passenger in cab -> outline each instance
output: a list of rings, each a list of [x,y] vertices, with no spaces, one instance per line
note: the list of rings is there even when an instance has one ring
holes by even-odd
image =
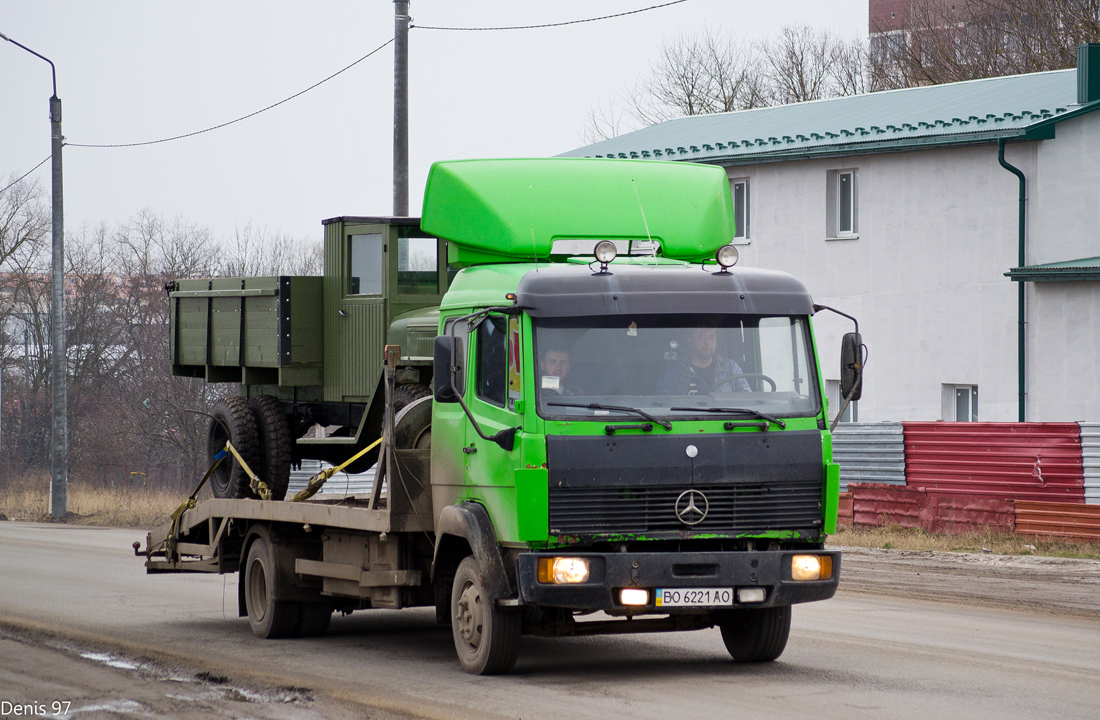
[[[712,321],[704,321],[690,331],[688,341],[689,359],[679,358],[666,368],[659,384],[659,394],[670,395],[687,395],[744,392],[750,392],[751,388],[745,377],[740,377],[743,372],[738,363],[731,359],[721,357],[717,352],[717,327]]]

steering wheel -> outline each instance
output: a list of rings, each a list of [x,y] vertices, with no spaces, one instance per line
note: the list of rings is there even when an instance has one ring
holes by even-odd
[[[734,375],[726,379],[726,382],[742,378],[751,379],[761,379],[771,386],[769,392],[777,392],[777,385],[773,379],[761,373],[742,373],[740,374]]]

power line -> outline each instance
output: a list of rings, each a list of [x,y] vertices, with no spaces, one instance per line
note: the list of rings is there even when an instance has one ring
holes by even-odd
[[[144,146],[162,143],[194,136],[225,127],[255,116],[281,105],[302,95],[343,73],[393,43],[393,37],[367,54],[340,70],[297,93],[264,108],[230,121],[190,133],[156,140],[142,142],[115,144],[96,144],[64,143],[73,147],[98,148],[116,148]]]
[[[0,193],[1,194],[17,184],[44,164],[51,159],[52,155],[46,157],[39,163],[16,180],[1,190]]]
[[[520,30],[546,28],[593,22],[631,15],[682,3],[688,0],[673,0],[673,1],[644,8],[604,16],[553,23],[522,26],[488,27],[450,27],[415,25],[409,27],[427,30],[460,31],[491,31]]]

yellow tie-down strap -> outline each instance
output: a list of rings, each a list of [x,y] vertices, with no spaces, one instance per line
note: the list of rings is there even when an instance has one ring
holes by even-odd
[[[250,479],[250,488],[260,499],[267,500],[271,499],[270,491],[268,487],[252,470],[233,445],[227,441],[226,448],[236,459],[246,474]]]
[[[310,479],[305,488],[292,497],[290,501],[297,502],[308,499],[317,493],[326,481],[334,475],[342,470],[346,467],[377,446],[383,441],[381,437],[344,462],[337,466],[325,469],[315,475]]]

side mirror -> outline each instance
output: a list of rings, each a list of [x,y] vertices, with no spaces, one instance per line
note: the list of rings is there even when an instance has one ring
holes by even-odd
[[[433,393],[435,402],[446,403],[458,402],[459,395],[465,392],[465,368],[462,338],[444,335],[436,337],[434,345]],[[456,367],[455,376],[457,387],[452,384],[452,363]]]
[[[859,333],[853,332],[844,334],[842,341],[840,387],[840,403],[850,396],[851,401],[859,400],[862,392],[863,358],[862,339]]]

